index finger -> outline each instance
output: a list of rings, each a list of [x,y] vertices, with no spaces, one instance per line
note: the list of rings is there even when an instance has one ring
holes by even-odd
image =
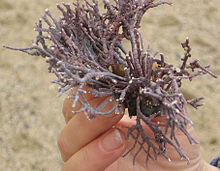
[[[71,118],[73,118],[76,114],[72,111],[77,111],[81,109],[82,105],[81,106],[80,102],[77,102],[75,107],[73,107],[74,98],[77,91],[79,87],[80,86],[75,86],[77,87],[72,88],[67,97],[64,101],[63,108],[63,110],[62,110],[66,123],[68,123]],[[82,86],[84,87],[80,88],[86,92],[83,95],[92,107],[95,108],[99,106],[107,97],[95,97],[89,92],[90,88],[86,86]],[[81,95],[79,95],[79,98],[82,102],[83,100],[83,99]]]

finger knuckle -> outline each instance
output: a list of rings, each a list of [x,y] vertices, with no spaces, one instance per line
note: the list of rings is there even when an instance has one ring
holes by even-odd
[[[82,160],[85,161],[90,161],[91,160],[89,156],[90,156],[90,150],[88,148],[84,148],[82,151]]]
[[[70,151],[68,147],[68,142],[66,138],[62,132],[61,132],[59,136],[58,135],[57,143],[58,147],[63,158],[63,160],[64,160],[70,157],[71,155]]]

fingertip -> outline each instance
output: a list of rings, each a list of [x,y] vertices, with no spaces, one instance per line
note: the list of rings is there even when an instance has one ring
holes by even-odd
[[[85,98],[91,107],[98,111],[101,114],[97,114],[98,117],[98,115],[110,117],[114,117],[115,114],[118,115],[122,116],[124,114],[125,110],[125,108],[123,104],[119,106],[115,106],[118,105],[116,101],[114,99],[112,100],[110,96],[99,97],[95,97],[89,92],[89,88],[85,86],[81,89],[86,90],[86,93],[83,94],[84,97],[81,96],[83,95],[79,95],[79,99],[83,102],[85,102]],[[77,102],[76,104],[77,105],[73,107],[74,100],[75,94],[78,88],[79,87],[74,87],[71,91],[68,96],[64,101],[63,107],[62,111],[65,118],[66,123],[68,123],[71,118],[75,115],[73,111],[77,111],[81,109],[82,106],[81,103]]]
[[[78,88],[80,87],[78,86],[76,86],[72,88],[68,95],[65,99],[63,105],[62,112],[64,116],[66,123],[68,123],[70,119],[74,116],[75,116],[74,112],[72,111],[77,111],[82,107],[81,103],[77,102],[75,106],[73,108],[74,99],[76,98],[74,98]],[[86,97],[87,101],[88,100],[92,99],[91,95],[88,93],[86,93],[85,97]],[[89,87],[83,86],[82,89],[86,91],[86,92],[88,91]],[[82,98],[80,95],[80,99],[82,100]]]

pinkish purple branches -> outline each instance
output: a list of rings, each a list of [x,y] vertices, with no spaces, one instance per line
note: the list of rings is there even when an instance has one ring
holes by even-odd
[[[187,131],[187,124],[192,124],[187,115],[186,105],[189,104],[196,108],[202,105],[197,103],[203,98],[190,100],[186,100],[180,91],[181,79],[187,79],[191,81],[196,76],[207,74],[216,77],[213,73],[208,70],[209,65],[203,67],[198,60],[188,62],[191,57],[191,50],[188,38],[182,45],[185,53],[181,67],[174,67],[173,65],[166,63],[164,55],[162,53],[158,59],[156,54],[152,55],[150,47],[149,46],[145,52],[145,48],[140,28],[141,20],[143,16],[149,9],[165,4],[170,5],[170,3],[165,1],[145,0],[115,0],[112,4],[107,0],[103,0],[105,12],[101,14],[97,0],[90,1],[85,0],[83,6],[78,2],[73,4],[73,9],[69,4],[57,5],[62,14],[61,20],[56,20],[47,9],[45,13],[36,25],[35,29],[38,33],[35,43],[31,47],[25,48],[16,48],[6,47],[13,50],[18,50],[30,54],[44,57],[49,65],[49,72],[56,74],[57,80],[52,81],[60,86],[59,91],[59,96],[74,87],[79,86],[76,93],[70,98],[74,98],[73,107],[79,102],[83,107],[78,111],[73,111],[73,113],[83,112],[90,120],[98,115],[107,115],[113,112],[117,114],[121,113],[121,105],[124,105],[128,110],[130,117],[136,116],[136,125],[128,128],[127,138],[132,138],[136,141],[133,146],[124,156],[137,147],[138,147],[132,163],[142,149],[146,152],[146,166],[149,159],[156,160],[158,155],[162,155],[170,161],[169,157],[166,152],[167,145],[173,146],[182,158],[189,160],[187,156],[181,151],[179,142],[175,134],[175,129],[178,129],[184,133],[188,139],[190,143],[198,143]],[[96,97],[100,97],[107,96],[106,100],[96,108],[92,107],[85,97],[85,91],[81,88],[85,85],[90,87],[90,92]],[[108,112],[100,112],[109,102],[114,100],[116,101],[116,105]],[[130,43],[131,49],[127,52],[122,43],[122,39],[127,39]],[[148,126],[154,135],[150,136],[144,131],[143,124]],[[164,123],[152,121],[159,116],[165,117]],[[42,27],[42,22],[46,23],[48,27]],[[161,124],[165,128],[161,130]],[[149,152],[153,150],[153,154]]]

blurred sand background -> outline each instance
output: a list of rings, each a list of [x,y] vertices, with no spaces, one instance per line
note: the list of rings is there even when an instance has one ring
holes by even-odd
[[[26,47],[30,45],[36,34],[33,30],[34,24],[44,11],[48,7],[55,16],[60,15],[56,9],[55,3],[62,1],[54,0],[0,0],[0,170],[8,171],[31,170],[59,170],[62,164],[56,143],[58,134],[64,126],[64,120],[61,113],[63,100],[65,95],[60,98],[56,98],[57,92],[57,86],[50,83],[50,80],[55,79],[54,75],[47,73],[47,65],[42,58],[31,56],[18,52],[11,51],[1,47],[4,45],[9,45],[15,47]],[[193,59],[199,58],[202,64],[211,64],[211,70],[220,77],[220,0],[172,0],[174,6],[162,6],[156,9],[149,11],[145,16],[142,29],[145,40],[146,48],[149,43],[153,50],[163,52],[168,59],[167,60],[178,64],[181,56],[183,52],[181,48],[180,43],[184,41],[187,36],[190,38]],[[208,162],[220,153],[220,79],[215,79],[208,76],[204,76],[195,79],[190,85],[188,81],[184,82],[184,92],[187,98],[191,97],[206,96],[204,101],[205,105],[197,111],[190,109],[190,117],[194,121],[196,130],[201,146],[202,157]]]

